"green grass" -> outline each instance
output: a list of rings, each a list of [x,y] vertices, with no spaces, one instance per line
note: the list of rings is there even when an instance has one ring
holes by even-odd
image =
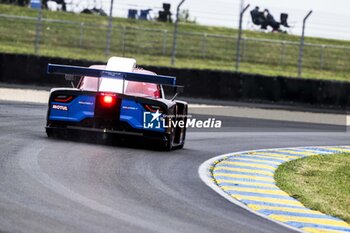
[[[105,62],[110,55],[134,57],[138,60],[139,64],[148,65],[170,66],[170,59],[173,36],[173,24],[118,18],[113,19],[114,28],[112,32],[111,49],[109,56],[105,54],[108,17],[62,12],[54,12],[43,10],[43,17],[47,19],[56,19],[74,22],[74,24],[65,24],[57,22],[43,22],[41,43],[40,44],[39,55],[67,58],[92,60],[101,62]],[[223,27],[214,27],[192,24],[180,23],[175,67],[182,68],[191,68],[235,71],[236,42],[237,30]],[[243,37],[247,39],[242,42],[242,60],[240,71],[268,75],[278,75],[295,77],[297,73],[298,49],[299,37],[280,33],[264,33],[252,31],[244,31]],[[345,41],[316,38],[306,38],[306,43],[312,43],[320,46],[305,46],[304,59],[303,78],[310,78],[340,80],[350,81],[350,68],[348,64],[350,59],[350,49],[338,48],[332,48],[328,46],[350,46],[350,41]],[[33,54],[36,30],[36,22],[30,20],[8,19],[0,17],[0,52],[10,53]],[[26,8],[0,4],[0,14],[37,17],[38,12],[34,10]],[[256,39],[264,39],[279,40],[278,43],[256,41]],[[283,44],[282,41],[292,42],[295,44]],[[321,44],[326,46],[322,51]],[[81,28],[81,23],[85,24]]]
[[[350,223],[350,154],[335,154],[333,155],[320,155],[303,158],[285,163],[279,166],[275,174],[275,178],[278,186],[283,190],[293,197],[301,201],[305,206],[314,210],[318,210],[324,213],[344,219],[346,222]]]

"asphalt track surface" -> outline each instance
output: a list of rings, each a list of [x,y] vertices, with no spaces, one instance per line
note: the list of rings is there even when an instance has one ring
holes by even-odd
[[[202,130],[189,131],[184,149],[169,152],[155,151],[148,148],[134,148],[106,145],[98,143],[48,139],[44,132],[46,106],[42,105],[0,101],[0,232],[176,232],[285,232],[292,231],[253,214],[231,203],[206,186],[199,178],[198,169],[203,162],[213,157],[224,153],[256,149],[316,145],[342,145],[349,144],[350,135],[344,132],[316,132],[319,127],[313,125],[262,121],[254,121],[238,118],[224,118],[225,122],[232,127],[220,132],[206,132]]]

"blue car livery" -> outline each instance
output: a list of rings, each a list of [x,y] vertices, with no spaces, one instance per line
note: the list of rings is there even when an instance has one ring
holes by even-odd
[[[73,83],[79,81],[73,88],[55,88],[51,90],[49,99],[46,129],[48,137],[57,136],[59,132],[71,130],[80,131],[89,131],[129,138],[140,137],[159,141],[164,149],[169,150],[175,147],[182,148],[185,142],[186,128],[169,122],[182,121],[186,122],[186,118],[188,106],[186,102],[173,99],[169,100],[164,98],[163,85],[175,86],[176,77],[156,75],[152,72],[138,68],[134,59],[113,57],[108,60],[107,66],[95,65],[88,68],[84,67],[48,64],[48,74],[62,74]]]

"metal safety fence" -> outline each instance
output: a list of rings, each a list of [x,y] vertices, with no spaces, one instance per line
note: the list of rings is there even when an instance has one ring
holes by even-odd
[[[159,57],[170,60],[172,49],[173,31],[157,29],[113,25],[111,33],[108,33],[108,25],[76,22],[43,18],[6,15],[2,14],[0,18],[1,25],[0,30],[0,41],[2,49],[9,47],[15,47],[15,51],[21,53],[31,53],[35,52],[39,55],[43,55],[103,60],[107,55],[128,56],[136,56]],[[188,61],[189,68],[191,68],[191,60],[197,60],[204,64],[212,62],[214,64],[218,63],[231,64],[234,70],[237,47],[237,35],[230,36],[205,33],[193,33],[180,31],[177,36],[176,59]],[[275,40],[242,37],[240,45],[240,59],[241,65],[267,65],[273,68],[282,68],[291,67],[297,69],[299,42]],[[349,61],[350,57],[350,47],[330,45],[326,45],[305,43],[303,58],[303,67],[321,71],[327,70],[345,72],[350,71]],[[106,51],[107,41],[110,41],[110,48]]]

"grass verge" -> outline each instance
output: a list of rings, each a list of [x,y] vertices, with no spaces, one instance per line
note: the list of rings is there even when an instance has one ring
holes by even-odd
[[[299,159],[285,163],[278,167],[275,173],[275,179],[279,187],[293,197],[297,199],[307,207],[314,210],[318,210],[326,214],[338,217],[350,223],[350,154],[340,153],[342,154],[312,156]]]

